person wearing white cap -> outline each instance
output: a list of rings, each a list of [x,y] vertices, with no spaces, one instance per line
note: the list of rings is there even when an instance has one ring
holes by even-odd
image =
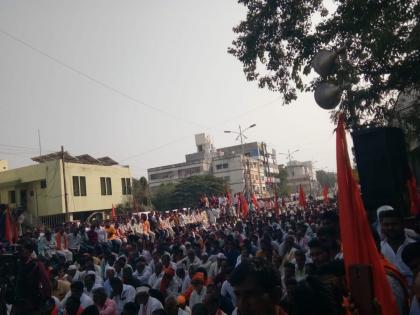
[[[147,286],[141,286],[137,288],[136,293],[135,301],[138,306],[140,307],[138,315],[151,315],[154,311],[164,309],[162,304],[159,300],[155,298],[150,296],[149,293],[150,288]]]
[[[67,270],[67,281],[69,281],[71,283],[76,281],[80,281],[81,279],[81,274],[79,270],[78,270],[76,265],[70,265]]]

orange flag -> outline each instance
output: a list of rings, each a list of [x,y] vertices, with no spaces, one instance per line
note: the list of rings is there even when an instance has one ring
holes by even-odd
[[[6,209],[5,224],[5,238],[9,243],[13,243],[13,238],[12,225],[11,221],[10,212],[9,208]]]
[[[329,202],[328,195],[328,187],[325,185],[323,188],[323,200],[324,204],[327,204]]]
[[[339,120],[336,132],[337,184],[338,182],[338,198],[340,229],[343,252],[347,276],[348,278],[348,267],[353,264],[364,264],[372,266],[374,292],[375,297],[381,306],[382,315],[394,315],[399,313],[397,306],[385,273],[384,268],[381,262],[381,258],[373,238],[371,230],[358,186],[354,179],[349,158],[346,139],[343,114],[341,114]]]
[[[116,211],[114,206],[112,203],[112,214],[111,212],[112,219],[115,219],[116,217]]]
[[[300,185],[299,192],[299,205],[304,208],[307,206],[306,198],[305,193],[302,187],[302,185]]]
[[[240,208],[243,218],[247,218],[249,209],[247,200],[246,199],[243,194],[240,194],[239,198],[240,200]]]
[[[258,206],[257,199],[255,193],[253,193],[252,196],[252,202],[256,210],[257,208],[258,210]]]

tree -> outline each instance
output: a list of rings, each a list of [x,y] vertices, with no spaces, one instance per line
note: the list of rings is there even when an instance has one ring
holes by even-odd
[[[287,185],[287,171],[285,167],[283,166],[279,166],[279,173],[276,177],[280,179],[280,183],[277,184],[277,192],[279,196],[285,195],[289,195],[290,191],[289,192],[289,188]]]
[[[137,205],[145,207],[150,207],[152,206],[150,193],[147,179],[144,177],[139,178],[138,180],[134,178],[132,180],[132,192],[134,201]]]
[[[154,194],[152,198],[152,202],[154,206],[157,210],[169,210],[174,209],[172,206],[172,202],[173,194],[176,188],[176,184],[172,183],[167,183],[169,184],[161,184],[158,189],[156,193]]]
[[[336,182],[336,173],[332,172],[326,172],[323,170],[320,170],[316,171],[316,178],[319,183],[322,187],[326,186],[329,188],[331,188],[335,186]]]
[[[382,125],[388,123],[397,97],[400,92],[420,87],[420,70],[420,0],[380,0],[376,1],[362,0],[335,0],[336,8],[330,12],[327,11],[324,0],[237,0],[247,8],[246,19],[233,29],[238,36],[227,51],[241,61],[246,78],[251,81],[258,81],[259,87],[277,91],[283,95],[284,103],[288,104],[297,98],[297,91],[312,91],[321,78],[309,80],[308,76],[311,71],[311,63],[316,53],[323,48],[334,50],[345,45],[345,59],[342,54],[335,73],[326,79],[341,84],[351,84],[352,88],[344,94],[339,109],[348,113],[353,104],[361,125]],[[337,112],[333,110],[332,114],[335,118]],[[350,120],[350,115],[345,115]]]
[[[216,177],[210,174],[211,175],[206,175],[192,176],[183,180],[177,184],[175,190],[172,195],[172,202],[171,204],[173,208],[190,207],[194,207],[198,204],[200,195],[205,194],[208,196],[224,194],[228,188],[226,182],[221,178]]]

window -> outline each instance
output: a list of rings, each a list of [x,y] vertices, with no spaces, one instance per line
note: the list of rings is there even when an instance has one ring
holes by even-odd
[[[105,177],[101,177],[100,179],[101,191],[101,195],[106,195],[106,184]]]
[[[222,163],[224,164],[220,164],[216,165],[216,169],[218,170],[222,169],[226,169],[230,166],[229,165],[228,163]]]
[[[79,177],[80,186],[80,190],[81,196],[85,196],[87,195],[86,190],[86,177],[84,176],[80,176],[82,177]]]
[[[45,189],[47,187],[47,183],[45,179],[40,181],[40,185],[41,189]]]
[[[9,192],[9,203],[13,203],[12,204],[16,203],[16,194],[14,190],[10,191]]]
[[[111,178],[109,177],[100,177],[101,193],[101,195],[112,195],[112,189]]]
[[[131,179],[129,178],[121,178],[122,190],[122,194],[125,195],[131,195]]]
[[[112,195],[112,189],[111,178],[109,177],[106,178],[106,183],[107,195]]]
[[[85,196],[87,195],[86,190],[86,177],[84,176],[73,176],[73,195],[76,196]]]
[[[80,192],[79,177],[77,176],[73,176],[73,195],[76,196],[80,196]]]

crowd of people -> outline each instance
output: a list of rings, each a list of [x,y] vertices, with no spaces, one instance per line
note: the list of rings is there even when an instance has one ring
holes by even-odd
[[[357,312],[349,295],[341,245],[338,215],[335,202],[310,201],[304,209],[295,204],[259,203],[255,208],[250,201],[250,212],[243,213],[239,204],[222,197],[217,199],[202,197],[197,209],[137,214],[110,220],[76,223],[69,222],[51,229],[29,229],[23,232],[16,248],[19,256],[16,284],[6,300],[8,313],[16,315],[26,314],[83,315],[93,314],[108,315],[252,315],[256,314],[269,315],[331,315]],[[372,227],[392,291],[399,309],[399,315],[420,314],[420,242],[419,225],[411,229],[405,228],[403,218],[398,210],[388,206],[379,207],[377,221]]]

